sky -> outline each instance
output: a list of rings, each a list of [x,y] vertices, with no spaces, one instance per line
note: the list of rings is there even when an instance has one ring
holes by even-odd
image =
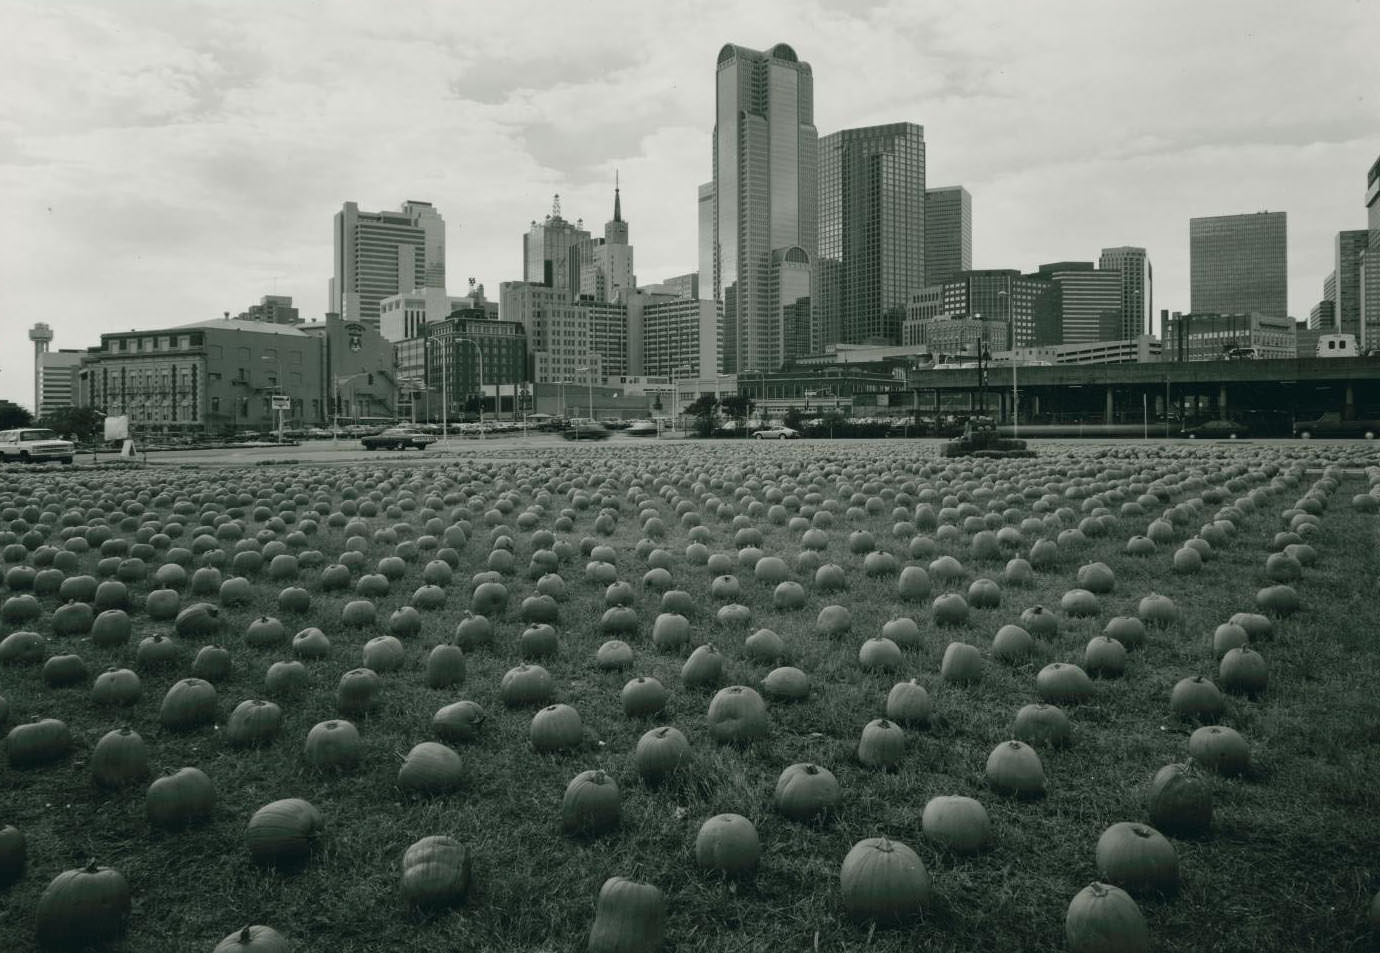
[[[500,282],[521,278],[521,236],[560,193],[563,216],[599,233],[611,213],[616,170],[642,285],[696,269],[697,185],[710,179],[716,54],[726,41],[762,50],[785,41],[814,69],[815,122],[821,136],[839,129],[906,120],[924,126],[929,186],[964,184],[973,195],[973,267],[1033,269],[1044,261],[1095,260],[1103,246],[1144,245],[1153,263],[1155,309],[1188,310],[1188,218],[1265,210],[1288,212],[1289,308],[1302,319],[1320,297],[1337,231],[1365,227],[1364,174],[1380,152],[1380,4],[1372,0],[1136,0],[897,0],[893,2],[528,0],[0,0],[0,398],[32,404],[32,323],[49,322],[58,348],[88,348],[106,331],[163,328],[241,312],[265,294],[289,294],[306,317],[326,311],[333,215],[346,200],[372,211],[430,200],[447,220],[447,284],[460,295],[474,276],[496,300]]]

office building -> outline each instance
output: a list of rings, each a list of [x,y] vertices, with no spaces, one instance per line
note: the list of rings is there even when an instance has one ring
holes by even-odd
[[[580,296],[583,256],[593,248],[591,234],[583,228],[582,220],[576,223],[569,222],[561,216],[560,197],[555,195],[552,210],[541,222],[533,220],[528,232],[523,238],[523,268],[524,282],[553,289],[565,300],[573,301]]]
[[[1121,297],[1122,325],[1118,337],[1125,340],[1131,340],[1143,335],[1151,335],[1153,328],[1153,270],[1145,248],[1131,246],[1121,246],[1102,249],[1097,268],[1102,271],[1113,271],[1121,273]]]
[[[700,277],[698,271],[670,277],[658,283],[641,287],[637,290],[650,294],[665,295],[686,298],[700,298]]]
[[[1331,333],[1336,325],[1335,301],[1323,299],[1311,309],[1307,324],[1308,329],[1322,333]]]
[[[1258,313],[1281,317],[1288,315],[1287,246],[1287,213],[1268,212],[1195,218],[1190,220],[1190,287],[1191,311],[1195,313]]]
[[[1361,261],[1361,280],[1362,340],[1358,342],[1363,353],[1367,350],[1380,347],[1380,157],[1368,169],[1365,196],[1368,238],[1367,246]]]
[[[630,353],[630,374],[658,378],[712,377],[721,371],[723,343],[721,319],[723,303],[690,297],[655,294],[641,291],[629,296],[627,307],[630,342],[641,341],[637,353]]]
[[[943,356],[951,361],[963,359],[976,360],[981,345],[990,353],[1008,350],[1010,346],[1010,323],[1003,319],[962,316],[940,316],[931,318],[907,320],[905,328],[906,345],[923,348],[937,358]]]
[[[1294,321],[1288,318],[1254,312],[1237,314],[1197,313],[1180,314],[1176,312],[1167,318],[1162,338],[1163,359],[1171,361],[1208,361],[1225,360],[1234,352],[1253,348],[1256,358],[1294,358],[1297,354],[1297,336]]]
[[[236,319],[243,321],[258,321],[277,324],[302,324],[302,319],[290,296],[264,295],[258,304],[252,305],[244,312],[240,313]]]
[[[358,321],[375,328],[379,327],[380,303],[384,298],[426,287],[444,287],[444,221],[429,203],[410,201],[398,212],[361,212],[355,202],[347,202],[334,218],[334,267],[328,293],[330,311],[346,321]]]
[[[521,412],[527,377],[526,335],[521,323],[491,319],[483,307],[461,307],[442,321],[422,326],[418,335],[396,343],[400,392],[399,413],[421,421],[457,420],[479,411],[481,396],[485,412]]]
[[[912,296],[907,308],[907,321],[903,327],[902,344],[918,344],[918,327],[911,322],[943,317],[961,317],[1004,321],[1012,328],[1008,338],[1019,348],[1061,343],[1059,286],[1046,275],[1024,275],[1013,269],[962,271],[947,283],[928,286]]]
[[[820,138],[818,146],[818,250],[814,266],[829,274],[820,281],[831,290],[813,302],[814,322],[821,329],[815,335],[820,345],[839,343],[898,343],[910,295],[925,286],[926,223],[925,146],[922,127],[909,122],[842,130]],[[806,328],[804,349],[798,343],[786,349],[786,359],[804,355],[811,346]],[[793,342],[801,335],[787,323],[782,329]],[[808,284],[796,299],[810,295]]]
[[[588,260],[582,262],[581,296],[601,302],[621,300],[624,295],[636,287],[633,246],[629,242],[629,225],[622,217],[621,196],[616,176],[613,216],[605,225],[604,237],[593,246]]]
[[[396,343],[422,334],[421,326],[442,321],[454,311],[471,305],[472,298],[451,296],[442,288],[424,287],[402,294],[388,296],[379,302],[379,331],[385,339]]]
[[[698,186],[697,209],[698,230],[697,243],[698,275],[702,277],[697,283],[699,296],[709,300],[715,299],[716,293],[714,278],[717,272],[717,240],[715,231],[716,197],[715,183],[711,181]]]
[[[1340,231],[1334,241],[1335,311],[1334,328],[1338,332],[1357,336],[1359,342],[1362,336],[1361,318],[1362,276],[1362,261],[1367,249],[1370,234],[1367,229]]]
[[[925,285],[941,284],[953,279],[958,273],[972,270],[972,220],[971,195],[963,186],[953,186],[925,190]]]
[[[784,310],[801,304],[795,269],[777,266],[812,262],[817,252],[817,133],[813,120],[813,79],[809,64],[800,61],[789,45],[778,44],[765,53],[730,44],[721,48],[716,65],[716,107],[713,138],[714,266],[712,297],[724,302],[725,366],[731,372],[777,369],[785,358]],[[784,276],[792,280],[791,288],[772,285]],[[701,268],[706,244],[701,240]]]
[[[602,379],[602,362],[595,348],[590,311],[571,299],[567,290],[529,282],[504,282],[500,287],[500,313],[502,320],[519,323],[524,329],[527,351],[527,380],[535,384],[549,384],[564,381],[585,384]]]
[[[1038,274],[1054,283],[1059,291],[1059,341],[1050,343],[1076,344],[1125,339],[1122,312],[1123,293],[1123,275],[1119,272],[1095,269],[1092,262],[1058,262],[1039,266]]]
[[[27,335],[34,345],[34,396],[32,414],[39,419],[58,409],[75,406],[78,397],[77,382],[81,362],[84,352],[79,350],[51,350],[54,333],[47,323],[39,322],[32,326]]]

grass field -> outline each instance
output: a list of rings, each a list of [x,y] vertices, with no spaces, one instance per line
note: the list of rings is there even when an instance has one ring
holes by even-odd
[[[241,700],[264,697],[264,672],[291,649],[253,650],[241,640],[255,616],[279,616],[290,633],[316,625],[331,639],[329,656],[308,662],[310,687],[283,699],[282,732],[264,749],[229,749],[217,727],[184,734],[160,729],[158,707],[169,685],[187,676],[198,642],[164,670],[139,669],[133,656],[140,638],[172,628],[139,612],[151,582],[131,584],[134,633],[127,647],[101,650],[84,637],[52,637],[47,652],[81,654],[93,675],[114,664],[139,671],[143,697],[126,711],[98,709],[85,687],[46,689],[37,666],[0,667],[10,725],[41,716],[63,719],[76,739],[74,754],[54,765],[20,771],[0,763],[0,821],[28,837],[29,873],[0,894],[0,951],[33,949],[35,905],[49,879],[93,857],[120,870],[130,884],[134,909],[119,951],[203,951],[244,923],[272,924],[301,951],[582,951],[601,883],[615,874],[657,885],[667,897],[666,950],[1065,950],[1063,917],[1071,897],[1097,876],[1093,846],[1115,821],[1145,821],[1144,790],[1158,767],[1186,759],[1191,725],[1170,715],[1169,690],[1185,675],[1218,676],[1211,634],[1235,612],[1253,611],[1271,541],[1288,511],[1334,461],[1345,462],[1310,542],[1320,557],[1295,585],[1304,606],[1257,647],[1270,664],[1269,690],[1257,700],[1232,695],[1222,720],[1250,742],[1254,766],[1245,779],[1210,778],[1216,817],[1209,837],[1174,841],[1184,883],[1174,897],[1140,899],[1155,951],[1357,951],[1377,948],[1365,912],[1380,884],[1380,636],[1376,623],[1377,517],[1351,504],[1371,484],[1356,466],[1380,462],[1360,450],[1243,446],[1054,448],[1033,461],[940,461],[930,452],[883,441],[835,447],[660,445],[627,449],[559,447],[547,457],[482,450],[440,465],[148,469],[0,474],[0,532],[19,518],[59,546],[57,516],[42,524],[22,510],[116,509],[136,500],[166,529],[175,500],[195,505],[171,546],[189,546],[193,529],[216,512],[243,520],[249,539],[266,530],[254,507],[338,513],[347,496],[376,502],[370,530],[408,523],[414,540],[430,518],[467,528],[444,609],[425,611],[403,669],[385,674],[381,707],[356,719],[365,752],[356,772],[323,776],[304,764],[302,743],[313,724],[337,717],[334,686],[420,584],[425,550],[379,600],[376,627],[344,628],[339,617],[352,592],[322,592],[316,568],[287,583],[255,574],[251,604],[222,608],[219,642],[233,652],[234,672],[217,686],[221,723]],[[894,576],[868,577],[846,538],[864,528],[905,567],[951,553],[965,564],[959,593],[1031,546],[980,563],[959,529],[893,533],[895,499],[969,495],[987,481],[1010,521],[1040,517],[1050,539],[1104,504],[1112,516],[1105,534],[1060,547],[1058,562],[957,627],[936,627],[928,599],[901,601]],[[812,487],[835,511],[823,560],[845,568],[847,589],[820,593],[810,573],[792,572],[808,593],[804,608],[778,612],[749,565],[736,567],[749,625],[719,623],[709,568],[691,562],[675,502],[688,499],[711,535],[710,550],[737,559],[731,519],[774,487],[805,500]],[[984,762],[1035,693],[1035,674],[1049,661],[1081,662],[1087,641],[1153,591],[1174,598],[1181,618],[1132,653],[1124,677],[1097,681],[1092,702],[1067,708],[1075,738],[1068,748],[1041,749],[1049,793],[1036,801],[1001,798],[984,784]],[[688,650],[663,654],[648,638],[661,595],[643,587],[641,510],[651,508],[664,524],[674,586],[694,597],[694,642],[711,642],[727,660],[721,685],[756,685],[778,663],[804,669],[813,685],[806,701],[769,703],[770,735],[746,748],[717,746],[708,736],[705,713],[715,688],[686,689],[680,675]],[[573,526],[554,534],[576,550],[559,568],[569,590],[559,612],[560,652],[541,661],[585,725],[578,751],[537,755],[527,739],[534,707],[506,708],[497,695],[503,674],[518,663],[519,604],[536,586],[526,570],[533,547],[517,516],[537,512],[537,528],[550,530],[567,507]],[[212,822],[175,834],[150,829],[141,785],[110,793],[94,786],[87,758],[99,737],[123,724],[144,736],[154,774],[193,764],[213,779],[219,798]],[[936,901],[917,921],[888,930],[850,921],[839,902],[839,865],[853,843],[880,833],[913,847],[933,877]],[[463,686],[430,690],[421,675],[427,651],[452,639],[499,525],[514,540],[515,570],[504,579],[511,597],[492,646],[468,652]],[[488,713],[478,742],[456,746],[466,767],[460,792],[423,799],[401,794],[396,778],[404,754],[432,734],[433,712],[463,697]],[[399,864],[407,845],[429,834],[450,834],[473,851],[473,884],[460,906],[428,916],[406,909],[398,896]],[[1083,563],[1109,565],[1117,581],[1093,618],[1068,618],[1025,664],[1008,666],[985,655],[995,631],[1034,604],[1056,609]],[[284,797],[306,798],[325,815],[325,834],[309,865],[295,873],[267,872],[249,862],[243,828],[257,807]],[[855,754],[862,726],[881,715],[891,685],[914,676],[929,689],[936,711],[929,728],[908,729],[905,761],[893,773],[863,768]],[[629,670],[597,668],[605,588],[585,580],[584,538],[616,548],[618,578],[633,584],[640,625]],[[751,818],[764,846],[757,876],[733,883],[698,869],[692,847],[701,822],[724,811]],[[980,799],[996,830],[991,850],[960,858],[930,844],[920,827],[926,801],[948,793]],[[621,788],[621,825],[602,837],[563,835],[559,809],[567,782],[590,767],[605,770]],[[773,810],[772,791],[782,768],[808,760],[836,774],[844,800],[825,822],[798,825]],[[1261,500],[1197,575],[1171,572],[1172,551],[1225,504],[1254,492]],[[666,723],[690,738],[693,758],[668,784],[645,787],[631,763],[639,736]],[[901,615],[917,619],[923,641],[894,673],[863,670],[857,648]],[[665,712],[647,719],[624,716],[618,693],[634,675],[656,676],[672,693]],[[948,642],[965,641],[984,649],[984,677],[972,686],[947,685],[938,672]],[[1125,555],[1126,540],[1174,505],[1185,506],[1173,543],[1144,558]],[[801,533],[754,515],[763,551],[797,567]],[[780,663],[750,661],[742,644],[759,627],[773,628],[788,646]],[[347,534],[322,516],[306,546],[332,564],[346,549]],[[832,639],[814,631],[819,609],[834,603],[851,610],[852,632]],[[287,584],[312,592],[309,612],[280,613],[276,595]],[[44,596],[40,621],[0,626],[50,634],[56,596]],[[394,551],[394,542],[369,540],[361,575]],[[1145,491],[1159,496],[1141,517],[1117,514]],[[914,534],[934,539],[934,555],[910,558]],[[848,511],[856,494],[881,500],[880,512]],[[593,528],[602,507],[617,508],[611,534]],[[80,557],[80,572],[96,573],[95,551]]]

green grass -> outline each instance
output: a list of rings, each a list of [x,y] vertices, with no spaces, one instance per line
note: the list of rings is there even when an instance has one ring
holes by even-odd
[[[811,470],[829,487],[942,485],[978,470],[1032,483],[1089,483],[1107,465],[1176,479],[1194,467],[1212,478],[1234,463],[1321,462],[1337,448],[1197,447],[1195,457],[1171,448],[1080,447],[1033,460],[950,466],[910,443],[848,445],[564,447],[547,459],[479,448],[461,461],[411,467],[186,468],[18,478],[0,493],[0,509],[22,493],[51,494],[62,512],[83,495],[122,502],[138,495],[305,493],[338,502],[345,486],[395,500],[411,488],[418,508],[369,520],[377,528],[406,520],[420,531],[425,497],[473,491],[483,498],[444,610],[428,612],[403,671],[387,674],[381,709],[356,721],[366,749],[358,772],[324,777],[303,765],[300,748],[312,724],[337,716],[332,695],[340,674],[360,664],[360,649],[419,585],[425,553],[379,604],[379,628],[350,631],[337,623],[348,593],[320,593],[311,570],[297,583],[314,592],[309,613],[282,617],[290,633],[317,624],[332,640],[330,657],[310,662],[311,688],[283,704],[283,732],[267,749],[229,750],[214,730],[179,735],[159,730],[158,703],[192,661],[163,672],[142,672],[144,698],[127,713],[97,710],[84,689],[46,690],[37,668],[0,668],[12,721],[58,716],[73,729],[78,751],[59,765],[19,772],[0,764],[0,819],[29,836],[29,875],[0,895],[0,951],[32,949],[34,906],[50,878],[92,856],[121,870],[132,886],[135,913],[119,951],[205,951],[243,923],[272,924],[303,950],[582,950],[601,882],[617,874],[659,885],[669,904],[666,950],[1062,950],[1066,904],[1096,874],[1092,850],[1101,831],[1118,820],[1144,820],[1143,789],[1160,765],[1185,759],[1189,726],[1168,714],[1169,688],[1186,674],[1216,675],[1211,631],[1236,611],[1251,611],[1278,516],[1318,478],[1314,471],[1247,514],[1231,544],[1194,577],[1170,573],[1171,545],[1146,560],[1125,556],[1121,547],[1157,513],[1125,519],[1081,549],[957,629],[935,629],[928,602],[900,603],[893,578],[866,578],[845,537],[861,524],[906,565],[906,539],[892,538],[890,508],[857,524],[838,514],[825,558],[849,571],[846,592],[810,595],[805,609],[781,614],[747,568],[737,571],[754,618],[746,630],[716,624],[708,570],[685,560],[686,529],[659,490],[667,484],[687,499],[696,480],[779,482]],[[1141,901],[1156,951],[1371,950],[1364,910],[1380,883],[1380,703],[1373,689],[1380,671],[1374,615],[1378,525],[1348,503],[1366,482],[1346,474],[1311,541],[1322,557],[1297,586],[1305,606],[1259,648],[1270,662],[1270,691],[1258,702],[1232,697],[1225,719],[1250,741],[1257,768],[1247,780],[1213,780],[1216,824],[1205,840],[1176,840],[1184,886],[1175,898]],[[594,667],[604,589],[585,583],[583,556],[561,566],[571,594],[561,608],[561,654],[543,662],[557,681],[557,698],[580,710],[588,740],[580,752],[537,756],[526,740],[532,709],[506,709],[497,698],[501,675],[514,665],[530,545],[514,520],[544,487],[555,497],[540,523],[549,528],[576,482],[607,486],[620,511],[612,536],[594,534],[598,505],[578,510],[571,543],[591,535],[618,548],[619,577],[635,584],[643,627],[632,670],[610,674]],[[714,745],[704,725],[712,690],[685,690],[678,674],[687,653],[658,653],[648,639],[660,596],[642,590],[636,484],[665,521],[675,584],[697,598],[696,641],[712,641],[727,659],[723,684],[757,684],[772,667],[745,659],[742,640],[761,625],[775,629],[813,682],[808,701],[770,705],[771,736],[744,750]],[[1093,702],[1068,709],[1076,734],[1070,748],[1043,752],[1050,794],[1037,802],[1011,801],[988,792],[981,777],[988,752],[1008,737],[1016,710],[1035,699],[1034,674],[1049,660],[1080,661],[1085,642],[1152,590],[1174,597],[1184,616],[1177,627],[1154,632],[1120,679],[1098,683]],[[85,762],[98,738],[123,723],[143,734],[156,772],[195,764],[215,781],[220,799],[212,823],[173,835],[149,830],[140,789],[111,793],[95,789]],[[912,846],[933,874],[937,903],[915,924],[873,933],[843,916],[837,890],[839,864],[853,842],[881,833]],[[1060,634],[1025,666],[988,665],[980,684],[951,688],[937,674],[946,643],[958,639],[986,648],[997,628],[1036,603],[1055,608],[1082,563],[1103,560],[1118,576],[1096,619],[1063,619]],[[508,519],[519,556],[495,646],[468,653],[466,684],[450,691],[424,688],[420,668],[429,648],[450,638],[490,544],[482,513],[506,490],[519,499]],[[431,735],[431,714],[459,697],[475,700],[490,714],[478,743],[459,748],[468,772],[461,792],[428,800],[402,796],[394,782],[403,754]],[[474,885],[461,907],[425,917],[398,901],[399,862],[407,845],[428,834],[451,834],[474,851]],[[242,831],[254,809],[281,797],[306,797],[326,816],[326,838],[301,873],[263,873],[249,862]],[[906,762],[892,774],[866,770],[853,757],[861,726],[880,715],[891,684],[913,676],[930,688],[937,714],[929,729],[910,731]],[[691,846],[701,821],[728,810],[754,820],[765,850],[756,878],[733,885],[697,870]],[[942,793],[979,798],[994,820],[996,846],[975,858],[956,858],[929,845],[919,826],[924,803]],[[291,651],[257,652],[239,643],[251,618],[275,611],[279,584],[258,577],[255,604],[221,612],[236,671],[218,687],[222,719],[243,699],[262,696],[264,671]],[[770,797],[779,771],[795,761],[818,761],[839,777],[844,803],[827,823],[800,826],[774,813]],[[590,840],[560,833],[560,799],[570,778],[595,766],[614,776],[623,793],[619,831]],[[691,741],[694,761],[666,786],[644,788],[630,761],[638,737],[656,724],[675,724]],[[856,648],[900,614],[916,616],[925,642],[896,674],[860,671]],[[618,691],[634,675],[656,675],[673,693],[666,713],[648,720],[623,716]],[[135,613],[135,636],[124,650],[98,650],[87,640],[55,639],[51,651],[76,650],[95,674],[112,664],[131,666],[138,638],[171,628]],[[855,623],[848,638],[822,639],[812,629],[820,607],[846,604]],[[795,564],[799,536],[762,520],[763,550]],[[970,560],[967,536],[938,548],[964,561],[970,579],[1002,569]],[[705,513],[715,552],[733,552],[730,524]],[[310,544],[333,562],[346,536],[324,526]],[[372,543],[366,572],[393,547]],[[1188,536],[1216,507],[1177,530]],[[1170,505],[1196,494],[1178,487]],[[138,607],[149,586],[131,586]]]

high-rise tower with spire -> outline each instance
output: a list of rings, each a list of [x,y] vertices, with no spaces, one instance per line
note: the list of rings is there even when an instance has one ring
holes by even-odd
[[[603,242],[593,250],[594,278],[595,287],[586,289],[582,280],[582,294],[593,294],[596,300],[607,301],[620,300],[635,287],[633,248],[629,243],[629,225],[622,217],[621,204],[621,191],[616,171],[613,218],[605,224]]]

